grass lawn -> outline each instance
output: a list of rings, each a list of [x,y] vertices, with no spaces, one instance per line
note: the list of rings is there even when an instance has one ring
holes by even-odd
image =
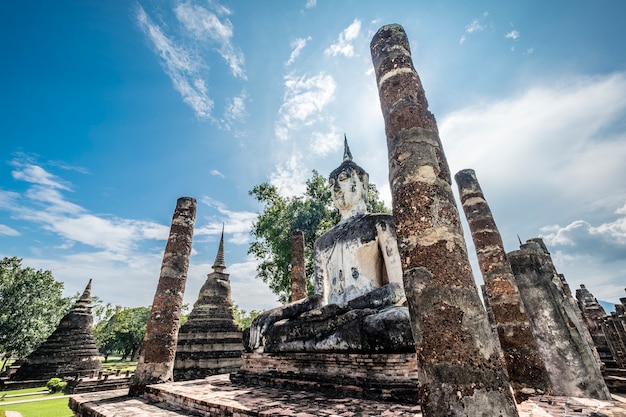
[[[59,399],[26,403],[16,404],[5,406],[0,405],[0,417],[4,417],[4,413],[3,410],[10,411],[16,411],[22,414],[23,417],[73,417],[73,413],[68,406],[68,397],[59,398]]]
[[[37,388],[30,388],[18,390],[1,391],[0,395],[6,395],[4,401],[0,401],[0,417],[5,417],[4,411],[17,411],[21,413],[23,417],[70,417],[74,416],[68,406],[68,398],[66,397],[42,401],[36,401],[25,403],[4,405],[3,402],[20,401],[44,398],[51,398],[63,396],[62,392],[50,394],[45,386]],[[25,395],[14,396],[18,394],[31,394]]]

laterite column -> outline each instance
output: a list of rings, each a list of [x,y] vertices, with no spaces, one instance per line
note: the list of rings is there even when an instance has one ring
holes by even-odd
[[[503,243],[492,214],[473,169],[464,169],[454,176],[459,189],[460,198],[468,222],[475,248],[479,265],[485,284],[485,293],[502,349],[510,381],[518,401],[523,401],[530,395],[539,395],[551,391],[550,379],[540,354],[509,262],[507,258]]]
[[[193,230],[196,213],[196,199],[188,197],[183,197],[178,199],[172,220],[170,232],[163,259],[158,286],[155,295],[142,346],[142,352],[134,375],[131,381],[129,396],[139,396],[143,394],[147,385],[172,381],[181,311],[192,246]]]
[[[371,51],[386,130],[393,209],[404,276],[404,281],[417,353],[420,403],[425,417],[442,416],[518,416],[512,393],[486,313],[480,300],[469,262],[458,212],[452,191],[450,173],[441,144],[435,119],[428,110],[425,94],[413,65],[407,37],[401,25],[387,25],[378,30],[371,43]]]
[[[305,249],[304,232],[300,230],[294,230],[292,234],[291,245],[291,302],[294,302],[303,299],[307,297],[306,273],[305,256]]]

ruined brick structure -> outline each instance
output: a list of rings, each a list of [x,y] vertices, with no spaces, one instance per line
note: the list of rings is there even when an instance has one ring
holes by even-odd
[[[91,310],[91,287],[92,281],[90,280],[82,295],[67,314],[63,317],[55,331],[34,351],[25,359],[23,363],[11,377],[12,380],[41,380],[55,377],[74,376],[78,375],[85,376],[92,372],[101,370],[101,366],[93,332],[93,318]]]
[[[626,317],[625,313],[626,307],[626,298],[620,298],[620,304],[616,304],[615,307],[616,311],[602,318],[600,323],[613,357],[616,363],[616,367],[622,369],[626,369]]]
[[[306,298],[307,294],[306,268],[305,259],[305,247],[304,232],[300,230],[294,230],[292,234],[291,245],[291,296],[290,301],[293,302]]]
[[[557,273],[549,253],[541,238],[529,240],[516,251],[510,252],[508,255],[518,288],[528,314],[537,343],[556,395],[587,397],[605,400],[611,398],[602,376],[594,347],[590,345],[585,334],[586,329],[580,318],[580,310],[563,276]]]
[[[429,111],[423,87],[413,65],[408,39],[402,27],[394,24],[381,27],[373,38],[370,45],[387,138],[389,165],[389,180],[392,193],[393,211],[404,274],[404,284],[416,346],[421,407],[425,416],[467,416],[486,415],[517,416],[517,411],[498,347],[479,296],[470,266],[458,212],[452,191],[450,174],[439,136],[435,118]]]
[[[604,309],[590,291],[583,284],[576,291],[576,298],[583,317],[584,323],[589,331],[601,361],[605,365],[611,367],[615,367],[615,360],[612,354],[603,329],[602,322],[607,315]]]
[[[173,373],[180,317],[192,246],[193,230],[195,222],[197,201],[193,198],[183,197],[178,199],[172,220],[169,236],[164,253],[159,280],[146,330],[146,334],[143,341],[140,357],[136,371],[131,380],[129,396],[138,396],[142,395],[147,385],[169,381],[173,380]]]
[[[186,323],[179,329],[173,380],[178,381],[204,378],[211,375],[234,372],[239,369],[242,363],[241,354],[243,349],[242,340],[242,332],[234,320],[229,275],[224,272],[226,268],[224,253],[224,235],[222,230],[220,242],[215,261],[212,267],[213,271],[207,275],[206,281],[199,291],[198,299],[195,303]]]
[[[510,381],[518,401],[526,399],[530,395],[535,395],[550,392],[551,386],[547,371],[538,350],[523,303],[520,296],[511,267],[506,255],[502,240],[491,211],[473,170],[467,169],[458,172],[455,176],[459,191],[461,201],[469,226],[477,255],[478,263],[485,283],[484,290],[486,303],[501,345]]]

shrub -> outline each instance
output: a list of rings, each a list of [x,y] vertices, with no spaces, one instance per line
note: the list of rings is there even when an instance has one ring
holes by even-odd
[[[63,391],[67,385],[67,382],[63,381],[59,378],[52,378],[46,383],[46,387],[51,393],[55,393]]]

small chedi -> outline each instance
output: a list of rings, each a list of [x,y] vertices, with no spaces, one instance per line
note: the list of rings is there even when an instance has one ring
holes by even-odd
[[[259,380],[269,384],[279,380],[309,380],[334,386],[358,386],[375,396],[382,395],[383,388],[398,384],[415,390],[415,363],[414,346],[402,283],[402,273],[393,220],[390,214],[369,214],[366,209],[368,174],[354,162],[346,140],[344,140],[344,159],[341,165],[330,174],[329,179],[333,200],[341,215],[341,221],[318,239],[314,246],[314,295],[301,300],[265,312],[258,316],[244,333],[244,345],[247,351],[242,368],[233,378],[238,381]],[[394,373],[403,376],[396,379]]]
[[[235,321],[233,315],[229,274],[225,273],[226,266],[224,256],[224,233],[222,230],[218,251],[212,268],[213,272],[209,273],[190,314],[186,323],[182,325],[179,331],[174,370],[174,380],[178,381],[204,378],[211,375],[235,372],[241,366],[242,342],[242,333]]]
[[[20,381],[48,379],[54,377],[74,376],[79,375],[84,376],[102,369],[98,351],[93,333],[93,318],[91,308],[91,287],[92,281],[90,280],[83,293],[68,313],[61,320],[55,331],[34,351],[25,359],[23,363],[11,377],[12,380]]]

